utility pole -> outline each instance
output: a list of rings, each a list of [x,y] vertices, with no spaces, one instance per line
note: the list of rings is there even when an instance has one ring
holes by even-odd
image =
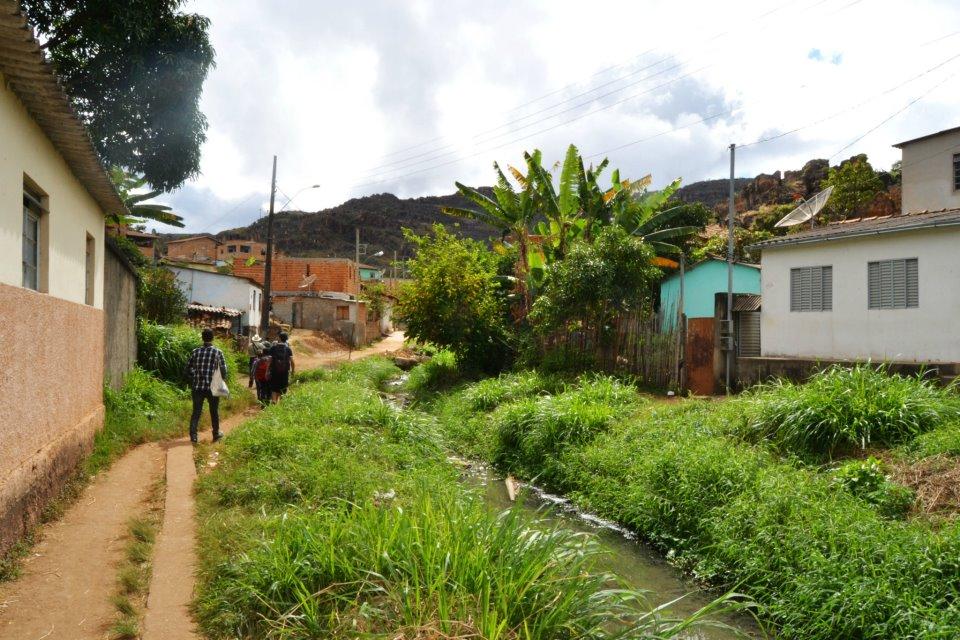
[[[730,144],[730,172],[729,195],[728,226],[728,245],[727,250],[728,278],[726,314],[726,361],[725,382],[726,392],[729,396],[731,389],[731,376],[734,340],[733,321],[733,309],[734,247],[735,209],[735,144]]]
[[[359,323],[359,304],[360,282],[360,231],[359,227],[355,227],[355,265],[357,284],[357,293],[355,296],[355,311],[353,335],[353,346],[357,346],[357,339]]]
[[[274,154],[273,159],[269,211],[268,215],[267,230],[266,256],[264,274],[263,297],[263,307],[261,319],[261,328],[264,338],[266,338],[269,330],[269,324],[271,304],[271,285],[273,250],[273,226],[276,186],[277,156]]]

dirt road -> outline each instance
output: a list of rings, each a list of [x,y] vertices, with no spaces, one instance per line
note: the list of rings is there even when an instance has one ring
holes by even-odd
[[[324,353],[316,353],[302,345],[301,341],[302,337],[309,334],[294,330],[290,337],[290,341],[295,353],[295,363],[298,370],[305,370],[342,363],[352,359],[359,359],[398,350],[403,347],[405,337],[403,331],[397,331],[392,333],[378,342],[368,347],[354,351],[342,350]]]

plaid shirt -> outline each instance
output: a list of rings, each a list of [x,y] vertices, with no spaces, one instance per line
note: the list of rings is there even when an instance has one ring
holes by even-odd
[[[203,391],[209,390],[215,369],[219,367],[222,377],[227,379],[227,369],[223,354],[219,349],[210,344],[205,344],[204,346],[196,348],[192,353],[187,368],[187,372],[191,382],[192,390]]]

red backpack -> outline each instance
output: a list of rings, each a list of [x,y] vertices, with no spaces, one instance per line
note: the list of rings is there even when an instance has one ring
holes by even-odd
[[[254,377],[256,381],[263,382],[268,381],[270,377],[271,360],[271,356],[261,356],[256,362],[255,366]]]

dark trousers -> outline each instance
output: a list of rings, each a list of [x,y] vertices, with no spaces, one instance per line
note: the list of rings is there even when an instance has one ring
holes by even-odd
[[[205,398],[209,403],[213,437],[216,438],[220,436],[219,421],[219,402],[220,398],[212,395],[209,389],[205,390],[192,390],[192,413],[189,430],[190,437],[193,442],[196,442],[198,438],[198,426],[202,412]]]

